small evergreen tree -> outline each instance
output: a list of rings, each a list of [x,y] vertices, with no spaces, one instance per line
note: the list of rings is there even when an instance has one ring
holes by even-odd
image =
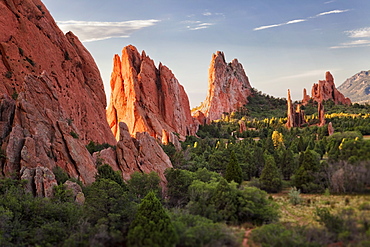
[[[173,226],[170,218],[164,209],[161,203],[152,190],[144,197],[141,203],[137,212],[134,220],[129,227],[127,246],[152,246],[154,247],[173,246],[177,243],[178,239],[174,226]]]
[[[280,172],[275,163],[273,156],[269,155],[268,154],[265,158],[265,166],[262,171],[261,175],[260,180],[262,183],[262,188],[268,192],[277,192],[281,190],[282,184],[281,176]]]
[[[226,168],[225,179],[229,182],[234,181],[239,184],[242,182],[242,170],[240,166],[237,161],[236,156],[234,151],[232,151],[231,155],[230,160]]]

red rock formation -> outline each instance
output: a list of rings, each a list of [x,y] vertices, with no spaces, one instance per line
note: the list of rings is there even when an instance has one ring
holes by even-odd
[[[328,127],[328,132],[329,136],[333,135],[335,130],[334,129],[333,125],[332,127],[332,122],[329,122]]]
[[[153,61],[144,52],[140,55],[135,47],[130,45],[126,47],[122,50],[122,58],[115,54],[114,61],[114,65],[111,80],[111,85],[112,91],[109,106],[107,110],[107,120],[117,140],[120,136],[119,129],[119,122],[125,122],[131,135],[135,137],[137,132],[147,132],[153,137],[161,139],[163,129],[168,133],[176,132],[180,134],[181,138],[187,135],[194,135],[196,131],[196,127],[191,116],[189,101],[186,93],[173,74],[166,66],[159,64],[158,70],[155,66]]]
[[[160,177],[162,181],[166,181],[164,174],[165,169],[172,167],[169,157],[165,154],[163,150],[160,146],[157,141],[146,132],[141,132],[137,133],[136,138],[132,138],[128,130],[128,126],[121,121],[119,125],[120,129],[120,138],[117,144],[117,156],[118,164],[119,168],[122,172],[124,179],[129,179],[131,174],[136,171],[141,172],[148,173],[152,171],[157,172]]]
[[[198,125],[203,125],[210,124],[210,122],[208,118],[204,115],[204,113],[198,110],[196,110],[192,112],[192,115],[194,119]]]
[[[314,101],[319,102],[321,102],[329,100],[333,100],[335,104],[343,104],[348,105],[352,104],[350,99],[345,97],[342,93],[337,90],[334,83],[334,79],[330,72],[326,72],[326,79],[324,80],[319,80],[319,82],[318,83],[313,85],[311,92],[311,97]],[[304,97],[302,101],[302,104],[307,104],[310,99],[304,93]]]
[[[320,101],[318,104],[318,116],[319,122],[318,126],[322,126],[321,127],[325,125],[326,120],[325,119],[325,113],[323,104]]]
[[[22,180],[26,180],[28,181],[26,185],[26,190],[31,193],[34,193],[35,196],[42,197],[52,197],[53,195],[53,187],[58,185],[55,176],[51,170],[45,167],[37,166],[39,167],[33,168],[23,167],[21,171],[21,178]]]
[[[251,86],[242,65],[235,58],[231,63],[227,64],[223,53],[219,51],[215,54],[213,54],[209,69],[208,92],[206,99],[199,108],[199,111],[203,112],[206,118],[210,121],[220,119],[223,113],[235,111],[247,103],[247,98],[251,93]]]
[[[303,90],[303,98],[302,103],[303,103],[307,104],[310,100],[311,98],[307,93],[307,91],[305,87]]]
[[[0,2],[0,78],[2,82],[0,86],[0,145],[6,159],[0,159],[0,175],[11,176],[25,176],[32,180],[36,189],[35,194],[46,195],[47,189],[42,189],[41,183],[45,188],[45,181],[38,182],[43,175],[37,176],[42,169],[45,175],[56,166],[63,168],[72,177],[79,178],[85,183],[91,183],[94,179],[96,169],[92,159],[85,146],[91,140],[95,142],[115,144],[116,142],[106,121],[105,114],[106,101],[102,81],[97,67],[93,59],[77,38],[71,32],[65,35],[61,32],[45,7],[40,0],[9,0]],[[25,175],[25,171],[35,171],[35,175]]]
[[[245,121],[241,120],[239,122],[239,133],[243,133],[243,132],[247,131],[247,127],[246,126]]]
[[[301,110],[299,103],[296,107],[296,110],[294,110],[294,106],[292,102],[291,97],[290,90],[288,89],[287,108],[287,122],[286,124],[287,128],[298,127],[299,127],[306,123],[304,110]]]
[[[154,171],[158,173],[163,183],[167,183],[164,174],[165,169],[172,167],[169,157],[164,152],[157,140],[150,136],[147,132],[137,133],[136,138],[132,137],[131,136],[128,130],[128,126],[123,122],[119,123],[120,131],[119,129],[120,136],[118,144],[117,142],[116,152],[111,148],[105,149],[99,152],[94,153],[93,156],[96,163],[104,164],[108,164],[116,171],[121,171],[124,179],[126,180],[130,179],[131,174],[135,172],[143,172],[147,173]],[[116,157],[116,159],[112,159],[112,157]]]

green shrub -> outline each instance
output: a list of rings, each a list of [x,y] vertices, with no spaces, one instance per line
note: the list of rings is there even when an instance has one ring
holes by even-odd
[[[222,223],[214,223],[212,220],[196,215],[189,214],[184,211],[174,210],[169,215],[171,219],[178,236],[179,236],[178,246],[189,247],[216,246],[227,246],[234,247],[240,246],[240,243],[238,234],[226,225]]]
[[[116,147],[111,145],[107,143],[103,143],[103,144],[96,143],[92,141],[91,140],[87,146],[86,144],[86,147],[90,154],[93,154],[94,152],[98,152],[104,149],[106,149],[110,147],[114,149],[115,151]]]
[[[73,138],[78,139],[79,137],[79,136],[76,132],[72,131],[71,130],[70,134]]]
[[[302,198],[300,196],[300,190],[295,187],[292,187],[289,192],[288,194],[289,200],[291,204],[296,205],[300,204],[302,202]]]
[[[57,166],[52,169],[54,170],[52,170],[59,185],[60,184],[64,184],[69,178],[68,174],[61,168],[61,167]]]

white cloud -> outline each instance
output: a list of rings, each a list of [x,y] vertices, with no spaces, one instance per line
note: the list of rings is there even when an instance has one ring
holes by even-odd
[[[370,40],[357,40],[349,42],[339,44],[341,45],[330,47],[332,49],[349,48],[362,47],[366,47],[370,46]]]
[[[304,22],[308,20],[308,19],[312,19],[331,14],[336,14],[343,13],[349,11],[348,9],[346,10],[334,10],[326,12],[323,12],[318,14],[314,16],[309,17],[305,19],[297,19],[285,22],[284,23],[274,24],[263,26],[258,27],[253,29],[255,31],[271,28],[287,25],[292,24]]]
[[[286,25],[291,24],[298,23],[306,21],[306,19],[298,19],[290,21],[289,21],[284,24]]]
[[[336,2],[336,0],[332,0],[330,1],[324,2],[324,4],[329,4],[335,2]]]
[[[156,24],[160,20],[151,19],[147,20],[136,20],[120,22],[106,22],[84,21],[76,21],[72,20],[68,21],[56,21],[61,30],[64,32],[72,31],[76,35],[77,35],[82,42],[88,42],[107,39],[115,37],[128,37],[134,32],[143,28],[152,26]]]
[[[317,17],[331,14],[336,14],[343,13],[349,11],[348,9],[346,10],[336,10],[325,12],[320,13],[317,15],[316,15]]]
[[[285,25],[283,24],[272,24],[274,25],[270,25],[258,27],[253,29],[255,31],[266,29],[280,26]]]
[[[206,16],[211,16],[213,14],[210,12],[204,12],[203,15]]]
[[[213,23],[201,23],[198,21],[196,25],[191,26],[187,26],[188,29],[193,31],[196,30],[204,29],[208,28],[213,25],[215,24]]]
[[[370,27],[365,27],[367,28],[363,28],[349,31],[344,32],[346,33],[350,36],[348,37],[355,38],[363,38],[370,37]]]
[[[266,29],[270,28],[277,27],[285,25],[293,24],[303,22],[307,20],[304,19],[295,19],[297,20],[292,20],[284,23],[276,24],[264,26],[259,27],[254,29],[254,31]]]
[[[363,47],[369,47],[370,45],[370,40],[365,38],[370,38],[370,27],[364,27],[366,28],[362,28],[348,31],[343,32],[351,38],[354,38],[358,40],[354,40],[347,42],[341,43],[338,45],[330,47],[330,49],[352,48]]]

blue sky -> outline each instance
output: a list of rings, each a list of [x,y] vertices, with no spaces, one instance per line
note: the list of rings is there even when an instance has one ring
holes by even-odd
[[[333,75],[337,86],[356,73],[362,70],[370,70],[370,1],[366,0],[193,0],[137,0],[133,1],[119,0],[65,0],[61,1],[51,0],[43,0],[44,3],[64,32],[71,30],[77,35],[94,57],[100,69],[108,99],[110,94],[109,84],[113,55],[120,54],[123,47],[130,44],[135,45],[139,51],[144,50],[158,65],[160,61],[171,69],[188,94],[192,108],[205,99],[208,85],[208,68],[212,54],[219,50],[224,52],[228,62],[236,58],[242,63],[252,86],[273,96],[286,97],[287,89],[291,90],[293,99],[301,99],[304,86],[310,91],[312,84],[323,78],[328,69]]]

